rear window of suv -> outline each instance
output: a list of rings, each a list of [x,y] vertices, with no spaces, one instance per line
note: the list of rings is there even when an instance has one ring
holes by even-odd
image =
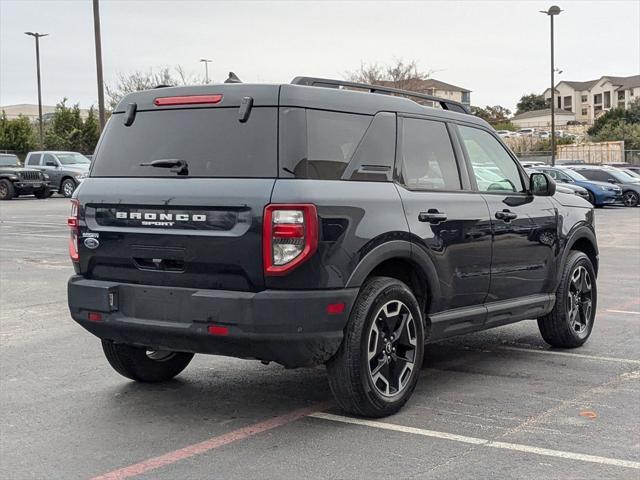
[[[227,177],[272,178],[277,176],[277,108],[268,107],[253,108],[249,120],[242,124],[238,119],[238,108],[193,108],[136,112],[135,120],[131,126],[124,126],[124,114],[115,114],[111,117],[95,158],[91,176],[96,177],[177,177],[176,173],[168,169],[139,165],[161,159],[183,160],[188,163],[189,177]]]

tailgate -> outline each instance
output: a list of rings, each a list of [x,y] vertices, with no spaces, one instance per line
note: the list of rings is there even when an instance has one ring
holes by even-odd
[[[193,288],[252,291],[264,289],[262,250],[262,219],[264,206],[269,203],[274,180],[257,178],[88,178],[77,192],[81,207],[79,251],[81,273],[88,278],[128,283]]]

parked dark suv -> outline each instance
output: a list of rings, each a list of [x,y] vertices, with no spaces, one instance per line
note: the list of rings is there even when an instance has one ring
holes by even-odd
[[[463,104],[381,87],[302,77],[283,85],[229,84],[157,89],[128,95],[118,104],[100,141],[88,178],[79,186],[72,201],[70,252],[76,273],[68,283],[68,302],[73,319],[101,339],[106,357],[116,372],[143,383],[167,380],[182,372],[196,352],[278,362],[288,368],[326,364],[332,390],[339,405],[351,413],[376,417],[394,413],[409,399],[420,374],[425,343],[536,317],[544,340],[558,348],[582,346],[592,331],[595,316],[598,255],[591,205],[577,196],[553,195],[556,183],[542,172],[528,176],[488,123],[469,114]],[[441,107],[422,106],[406,96]]]

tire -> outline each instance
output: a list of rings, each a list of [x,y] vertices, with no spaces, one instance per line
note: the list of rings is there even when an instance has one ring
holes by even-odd
[[[560,283],[556,293],[556,302],[553,310],[549,314],[537,319],[542,338],[549,344],[555,347],[566,348],[575,348],[584,344],[591,334],[594,324],[597,305],[597,289],[595,272],[591,261],[587,255],[579,251],[571,251],[566,261]]]
[[[16,196],[14,186],[9,180],[3,179],[0,182],[0,200],[10,200]]]
[[[129,345],[115,343],[109,340],[102,340],[103,351],[109,363],[118,373],[127,378],[140,382],[148,382],[152,383],[170,380],[184,370],[193,358],[194,353],[150,351],[143,347],[137,347]]]
[[[51,195],[51,193],[48,187],[46,187],[34,193],[35,197],[39,199],[45,199],[50,197]]]
[[[638,206],[638,205],[640,198],[639,194],[633,191],[627,191],[623,192],[623,203],[625,207],[634,207]]]
[[[587,190],[588,196],[588,200],[592,205],[596,206],[596,202],[594,194],[589,190]]]
[[[63,197],[70,198],[73,194],[73,193],[77,186],[75,181],[70,178],[66,178],[62,183],[60,187],[60,192],[65,196]]]
[[[346,327],[342,343],[337,353],[327,364],[330,387],[337,402],[341,409],[355,415],[378,418],[390,415],[400,410],[410,397],[417,383],[421,368],[424,351],[424,330],[421,311],[419,305],[410,289],[403,283],[393,278],[373,277],[362,286]],[[391,332],[396,333],[395,339]]]

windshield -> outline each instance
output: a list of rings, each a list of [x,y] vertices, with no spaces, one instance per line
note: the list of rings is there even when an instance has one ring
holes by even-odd
[[[639,180],[638,179],[632,176],[627,174],[623,171],[617,170],[609,170],[608,172],[621,183],[637,182]]]
[[[566,174],[574,180],[583,181],[589,181],[588,179],[579,173],[573,170],[568,169],[564,170],[564,169],[560,171]]]
[[[19,166],[19,161],[17,156],[15,155],[0,155],[0,166]]]
[[[57,153],[56,156],[60,162],[60,163],[64,165],[83,164],[89,165],[91,163],[90,160],[83,155],[78,153]]]
[[[626,174],[632,177],[637,181],[638,178],[640,178],[640,174],[631,170],[625,169],[621,170]]]

